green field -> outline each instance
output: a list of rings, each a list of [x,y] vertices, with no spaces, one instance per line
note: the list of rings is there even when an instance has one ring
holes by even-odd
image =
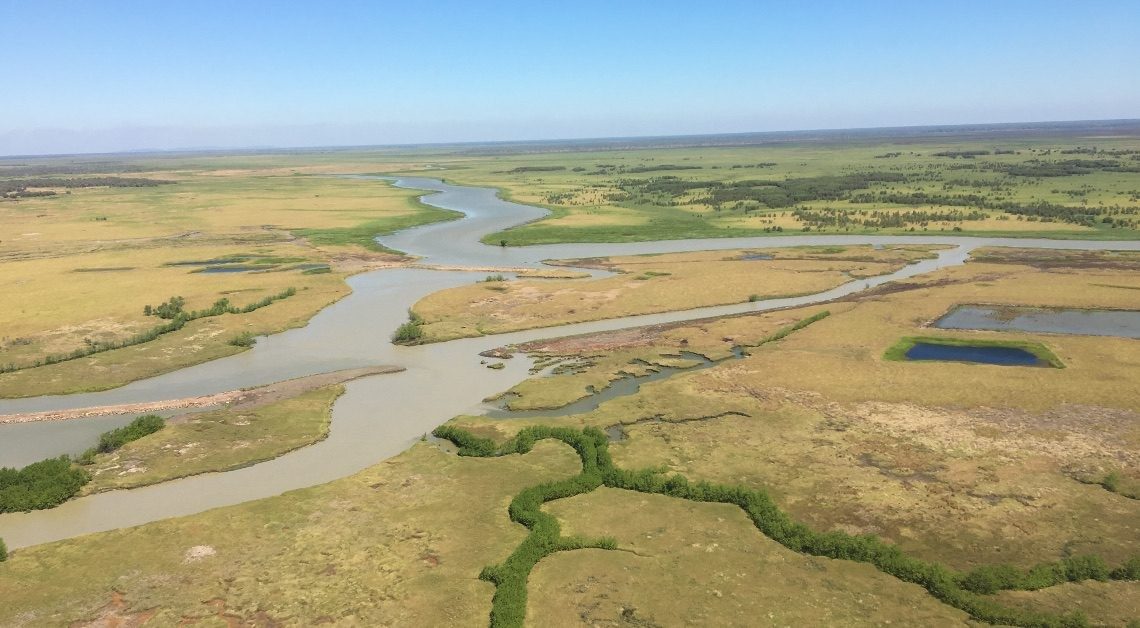
[[[812,233],[881,234],[924,233],[1094,239],[1131,239],[1140,232],[1140,139],[1128,138],[1090,138],[892,141],[790,143],[751,147],[672,148],[455,158],[443,155],[431,162],[449,182],[499,187],[504,197],[549,208],[553,214],[544,220],[485,237],[485,243],[519,245],[576,241],[597,242]]]

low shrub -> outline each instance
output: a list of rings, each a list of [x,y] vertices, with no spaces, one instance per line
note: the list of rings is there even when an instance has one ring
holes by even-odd
[[[157,415],[150,414],[138,417],[126,426],[105,432],[101,434],[98,444],[84,452],[77,460],[80,464],[91,464],[94,460],[94,456],[101,453],[110,453],[129,443],[161,430],[165,425],[165,419]]]
[[[411,345],[416,344],[422,340],[424,333],[422,327],[424,323],[424,319],[413,311],[409,309],[408,314],[409,320],[398,327],[393,333],[391,339],[394,344],[407,345]]]
[[[248,331],[244,331],[227,341],[227,344],[238,347],[253,347],[256,343],[256,339],[255,335]]]
[[[51,508],[69,499],[77,493],[81,487],[89,481],[88,473],[74,466],[67,455],[34,463],[18,470],[13,468],[0,468],[0,512],[17,512]]]
[[[869,563],[884,573],[925,588],[931,595],[981,621],[1000,625],[1046,627],[1086,626],[1089,622],[1080,612],[1058,615],[1005,607],[982,595],[1015,588],[1038,588],[1068,581],[1119,579],[1130,580],[1140,579],[1140,556],[1110,573],[1100,557],[1076,557],[1037,566],[1024,572],[1007,565],[986,566],[961,575],[941,565],[906,556],[900,548],[871,535],[850,535],[839,531],[818,532],[789,518],[764,491],[742,487],[690,481],[680,474],[666,475],[653,468],[631,471],[615,468],[608,453],[608,438],[594,427],[581,430],[540,426],[527,427],[501,445],[451,426],[441,426],[432,433],[459,446],[460,455],[486,457],[529,452],[537,440],[553,438],[572,446],[581,458],[582,472],[576,477],[525,488],[509,504],[510,519],[527,527],[531,532],[504,562],[484,568],[479,577],[496,585],[490,620],[493,627],[522,626],[526,616],[527,578],[537,561],[553,552],[586,547],[613,549],[617,543],[611,538],[590,540],[561,536],[558,521],[540,509],[543,503],[589,492],[601,486],[665,495],[693,501],[733,504],[741,508],[762,533],[789,549],[804,554]],[[828,315],[824,312],[796,324],[805,326]]]

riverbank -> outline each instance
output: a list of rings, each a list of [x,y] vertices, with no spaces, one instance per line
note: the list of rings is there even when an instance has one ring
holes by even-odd
[[[49,421],[63,421],[109,415],[132,414],[143,414],[162,411],[203,408],[226,405],[231,409],[253,409],[272,402],[325,386],[343,383],[368,376],[403,371],[404,367],[390,366],[379,366],[346,370],[307,376],[250,389],[234,390],[209,395],[140,403],[128,403],[103,406],[52,411],[0,415],[0,424],[10,424]],[[186,420],[187,415],[181,414],[171,418],[168,422],[177,422]]]

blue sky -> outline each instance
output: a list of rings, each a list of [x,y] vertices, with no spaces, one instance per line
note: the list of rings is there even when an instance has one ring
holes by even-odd
[[[1140,3],[1135,1],[781,2],[373,2],[55,1],[0,0],[0,53],[6,78],[0,105],[0,154],[112,151],[151,148],[336,145],[648,135],[933,124],[1140,117]]]

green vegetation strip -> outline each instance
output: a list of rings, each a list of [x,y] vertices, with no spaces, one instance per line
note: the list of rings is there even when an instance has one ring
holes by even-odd
[[[165,420],[155,415],[143,415],[124,427],[101,434],[98,444],[73,461],[65,455],[40,461],[19,469],[5,467],[0,469],[0,513],[28,511],[52,508],[70,499],[91,479],[89,474],[75,463],[90,464],[96,454],[113,452],[128,443],[158,431],[164,427]]]
[[[899,361],[907,361],[906,353],[918,343],[955,346],[1014,348],[1025,350],[1053,368],[1065,368],[1064,363],[1043,344],[1030,341],[1000,340],[970,339],[942,337],[918,336],[914,337],[903,337],[894,345],[887,349],[883,356],[884,360]]]
[[[0,365],[0,374],[13,372],[82,358],[95,354],[142,344],[155,340],[162,336],[182,329],[187,323],[197,319],[218,316],[225,314],[240,314],[249,313],[278,301],[296,295],[296,288],[290,287],[275,295],[268,296],[239,308],[231,305],[228,299],[220,299],[207,309],[187,312],[182,309],[185,300],[180,297],[173,297],[165,303],[153,307],[148,305],[143,309],[146,315],[155,315],[171,322],[162,324],[118,342],[92,342],[67,354],[59,355],[50,355],[31,364],[21,365],[14,364]],[[245,347],[252,346],[253,342],[246,344],[234,344]]]
[[[1126,498],[1136,500],[1140,500],[1140,488],[1135,481],[1130,481],[1125,478],[1117,471],[1111,471],[1100,479],[1074,478],[1083,484],[1094,485],[1099,486],[1108,491]],[[1125,482],[1131,484],[1131,487],[1125,486]]]
[[[428,205],[415,198],[409,198],[409,206],[416,211],[410,215],[388,217],[364,222],[351,227],[298,229],[293,231],[295,235],[306,238],[311,244],[318,246],[340,246],[357,245],[372,251],[395,254],[402,253],[383,246],[374,239],[378,236],[390,234],[405,229],[426,224],[451,220],[461,217],[463,213],[443,209]]]
[[[80,464],[89,464],[93,463],[95,455],[114,452],[129,443],[161,430],[165,425],[165,420],[160,416],[151,414],[138,417],[125,427],[109,431],[102,434],[97,445],[85,451],[77,460]]]
[[[615,467],[609,454],[607,435],[595,428],[576,429],[542,426],[527,427],[502,445],[447,424],[434,430],[432,435],[455,443],[461,456],[492,457],[528,453],[538,440],[551,439],[569,444],[581,458],[582,472],[575,477],[526,488],[510,502],[509,518],[531,530],[526,538],[503,563],[486,567],[479,577],[496,585],[489,624],[495,628],[523,626],[526,614],[527,580],[537,561],[554,552],[585,548],[616,549],[615,540],[563,537],[557,519],[541,510],[542,503],[590,492],[601,486],[664,495],[699,502],[734,504],[743,510],[762,533],[789,549],[803,554],[868,563],[899,580],[920,585],[937,599],[970,615],[974,619],[994,624],[1031,627],[1087,626],[1087,620],[1080,612],[1058,615],[1005,607],[983,596],[1002,590],[1035,590],[1067,582],[1089,580],[1140,580],[1140,555],[1132,558],[1116,569],[1109,569],[1101,557],[1081,556],[1041,564],[1025,571],[1009,565],[986,566],[961,574],[940,564],[909,557],[898,548],[872,535],[850,535],[840,531],[818,532],[789,518],[763,490],[704,482],[692,483],[682,474],[666,476],[656,469],[629,471]]]

